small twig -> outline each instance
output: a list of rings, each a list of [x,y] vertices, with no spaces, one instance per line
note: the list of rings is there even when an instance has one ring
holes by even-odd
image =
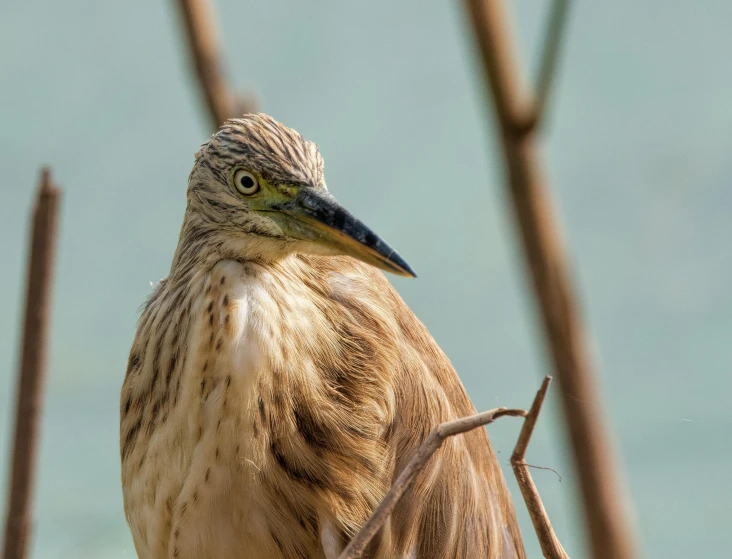
[[[537,127],[542,125],[546,114],[551,87],[554,81],[567,17],[570,0],[554,0],[551,10],[544,40],[540,66],[538,76],[534,106],[534,120]]]
[[[524,410],[518,409],[497,408],[471,416],[440,424],[431,432],[399,475],[386,495],[374,511],[372,515],[340,555],[338,559],[359,559],[366,547],[385,522],[402,496],[410,487],[419,473],[434,453],[448,437],[467,432],[478,427],[486,425],[503,416],[511,416],[524,417],[528,413]]]
[[[552,380],[550,376],[546,376],[526,417],[511,459],[512,466],[542,549],[542,553],[546,559],[569,559],[554,532],[549,519],[529,471],[528,465],[525,461],[525,455],[547,391]]]
[[[199,85],[205,102],[212,128],[216,130],[226,119],[239,116],[244,113],[254,112],[257,103],[252,95],[238,96],[228,84],[223,71],[219,46],[214,24],[214,14],[208,0],[176,0],[183,19],[187,42]]]
[[[527,467],[531,469],[536,469],[545,471],[549,471],[553,473],[557,476],[558,480],[560,483],[563,481],[563,477],[561,475],[556,469],[546,466],[540,466],[532,464],[526,463]]]
[[[26,291],[26,302],[16,405],[15,430],[3,555],[3,559],[23,559],[27,556],[30,534],[33,489],[37,457],[37,445],[47,358],[48,330],[51,302],[51,290],[55,252],[60,190],[52,183],[49,169],[43,168],[33,215],[33,223]]]

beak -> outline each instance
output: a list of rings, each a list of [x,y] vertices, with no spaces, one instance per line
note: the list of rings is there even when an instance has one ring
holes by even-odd
[[[402,276],[416,277],[415,273],[404,259],[382,239],[338,203],[327,191],[301,187],[293,199],[269,208],[270,217],[274,218],[287,234],[298,239],[326,246],[335,252],[351,256],[371,265]]]

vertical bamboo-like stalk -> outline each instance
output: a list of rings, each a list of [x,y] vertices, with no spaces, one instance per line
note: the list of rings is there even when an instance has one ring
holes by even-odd
[[[629,559],[636,556],[634,537],[627,519],[622,487],[611,447],[609,432],[605,422],[576,299],[570,280],[569,268],[536,146],[535,130],[539,115],[531,97],[521,90],[517,73],[517,63],[503,2],[499,0],[466,0],[468,12],[478,45],[499,125],[508,178],[507,187],[531,276],[550,355],[557,376],[588,528],[592,556],[597,559]]]
[[[230,86],[225,78],[219,44],[215,26],[215,14],[209,0],[176,0],[183,21],[187,45],[212,128],[215,131],[226,119],[238,117],[243,113],[254,112],[255,106],[254,98],[238,98],[235,92]]]
[[[11,470],[6,524],[5,529],[3,559],[26,559],[31,532],[32,502],[38,449],[39,427],[42,408],[44,383],[47,359],[48,333],[51,305],[51,291],[55,252],[60,190],[52,183],[49,169],[43,168],[33,214],[32,233],[26,291],[25,311],[17,395],[14,443]]]

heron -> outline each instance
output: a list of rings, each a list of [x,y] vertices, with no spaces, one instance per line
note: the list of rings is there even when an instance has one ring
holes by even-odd
[[[340,205],[325,186],[323,160],[316,145],[266,114],[250,114],[228,121],[198,150],[188,182],[186,211],[168,277],[158,283],[141,310],[121,392],[120,439],[124,511],[140,559],[335,559],[370,515],[430,430],[440,423],[476,412],[447,356],[393,288],[382,270],[404,276],[415,276],[407,262],[380,237]],[[435,454],[364,553],[370,559],[525,558],[510,493],[484,428],[448,440]]]

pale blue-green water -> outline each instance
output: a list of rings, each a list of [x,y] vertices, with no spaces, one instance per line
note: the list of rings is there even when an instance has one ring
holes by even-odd
[[[606,410],[628,482],[644,556],[656,558],[729,557],[732,546],[732,342],[732,255],[730,249],[732,210],[732,3],[721,1],[575,2],[544,149],[549,177],[564,226],[601,378]],[[186,179],[196,150],[209,134],[181,44],[172,2],[90,2],[6,0],[0,6],[0,293],[0,482],[6,481],[28,217],[39,165],[48,162],[65,190],[53,323],[53,337],[36,506],[33,558],[131,558],[135,553],[122,516],[118,459],[118,395],[138,308],[155,281],[167,274],[184,207]],[[402,252],[419,274],[418,280],[392,280],[453,360],[478,408],[528,405],[547,367],[502,186],[501,162],[461,4],[454,1],[304,2],[222,2],[218,3],[228,66],[234,83],[257,90],[264,110],[320,144],[330,191]],[[581,519],[555,391],[528,454],[530,462],[559,470],[564,480],[539,469],[533,473],[557,531],[572,558],[586,557]],[[519,0],[513,3],[524,55],[534,60],[547,1]],[[489,428],[505,467],[520,423],[507,418]],[[518,505],[531,557],[540,556],[527,516]]]

